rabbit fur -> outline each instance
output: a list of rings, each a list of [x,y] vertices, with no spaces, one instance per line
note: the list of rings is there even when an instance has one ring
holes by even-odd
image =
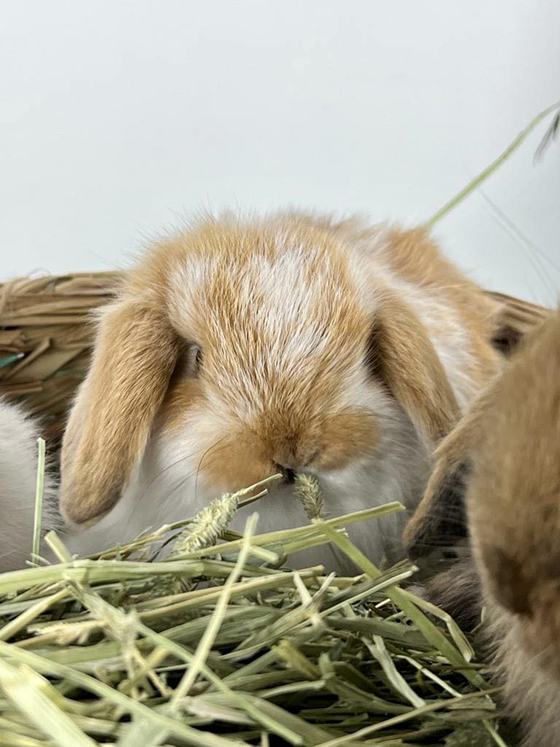
[[[439,545],[451,542],[458,526],[449,520],[447,505],[450,485],[462,485],[465,517],[470,553],[428,585],[427,595],[453,612],[484,607],[483,628],[496,669],[496,680],[504,686],[503,698],[509,714],[521,724],[524,747],[557,747],[560,743],[560,311],[527,336],[501,375],[485,390],[455,430],[439,447],[437,463],[417,515],[407,528],[406,537],[413,556],[424,556],[432,539]],[[463,475],[459,481],[452,478],[459,468]],[[442,538],[445,526],[454,530]]]

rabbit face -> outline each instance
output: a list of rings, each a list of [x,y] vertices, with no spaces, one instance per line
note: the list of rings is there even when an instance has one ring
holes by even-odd
[[[308,469],[316,471],[339,470],[356,461],[373,457],[379,440],[378,402],[383,395],[367,367],[370,318],[367,302],[338,246],[317,242],[313,236],[301,237],[297,243],[282,241],[273,236],[255,250],[256,236],[246,243],[223,244],[209,257],[202,246],[174,271],[169,298],[170,322],[181,338],[192,342],[181,358],[163,408],[162,428],[174,439],[187,431],[207,456],[199,465],[201,480],[216,489],[235,490],[281,470],[288,481],[295,470]]]

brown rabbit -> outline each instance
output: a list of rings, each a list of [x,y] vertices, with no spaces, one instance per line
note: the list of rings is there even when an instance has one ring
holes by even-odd
[[[560,745],[560,311],[531,333],[500,376],[476,402],[459,426],[438,448],[439,459],[420,508],[406,534],[413,553],[422,555],[434,537],[442,544],[458,533],[445,505],[451,497],[459,511],[463,483],[468,533],[474,560],[461,562],[429,586],[443,604],[454,609],[470,606],[480,586],[485,613],[484,624],[494,648],[498,676],[504,684],[504,696],[511,714],[521,721],[527,747],[554,747]],[[448,538],[441,537],[452,524]]]
[[[500,366],[500,357],[490,343],[497,306],[445,259],[423,230],[406,231],[287,212],[263,219],[209,218],[152,247],[126,278],[117,300],[101,314],[91,369],[77,397],[64,438],[60,503],[64,518],[78,526],[68,543],[83,554],[129,538],[146,528],[192,515],[215,495],[247,486],[280,470],[286,479],[258,504],[262,530],[293,526],[307,520],[293,494],[294,471],[306,470],[319,478],[329,513],[335,515],[397,499],[412,510],[424,491],[434,446],[451,430],[468,404]],[[401,514],[351,528],[354,539],[375,561],[399,551],[405,516]],[[332,556],[319,550],[306,560],[332,565]]]

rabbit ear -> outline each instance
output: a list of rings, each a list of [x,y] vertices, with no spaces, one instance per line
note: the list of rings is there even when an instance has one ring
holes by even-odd
[[[444,458],[436,461],[436,467],[430,478],[426,491],[418,508],[408,523],[404,533],[404,541],[409,557],[415,561],[430,555],[435,551],[442,551],[447,548],[453,548],[468,536],[466,508],[466,494],[468,478],[470,471],[470,460],[448,463]]]
[[[163,313],[138,302],[130,301],[110,306],[102,315],[90,370],[73,407],[63,441],[60,501],[61,512],[66,519],[79,524],[91,522],[102,517],[117,503],[143,453],[153,421],[163,399],[180,350],[180,342]]]
[[[409,555],[415,559],[428,555],[435,548],[452,547],[468,535],[465,499],[471,467],[472,453],[480,436],[483,420],[494,395],[496,383],[492,382],[479,396],[452,431],[442,442],[435,451],[435,464],[422,500],[405,529],[404,539]]]
[[[460,411],[453,391],[442,364],[424,326],[416,317],[405,302],[392,293],[388,293],[383,298],[376,313],[374,327],[370,342],[370,363],[375,376],[381,379],[406,412],[414,425],[432,445],[438,444],[452,429],[460,418]],[[462,516],[461,481],[455,480],[458,464],[454,464],[450,470],[446,469],[441,481],[433,490],[437,498],[425,499],[419,510],[421,514],[413,529],[408,530],[409,547],[420,549],[428,545],[433,538],[439,540],[442,531],[446,532],[445,515],[438,512],[443,507],[454,516],[447,516],[451,522],[458,519],[464,530],[466,519]],[[454,498],[452,502],[448,500],[450,492]]]
[[[431,442],[437,442],[449,432],[460,416],[458,404],[442,364],[424,326],[405,303],[394,294],[386,292],[375,314],[375,320],[369,347],[369,362],[375,376],[381,379],[406,412],[417,429]]]

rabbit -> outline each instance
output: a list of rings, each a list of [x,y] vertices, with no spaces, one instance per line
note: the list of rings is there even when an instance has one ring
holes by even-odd
[[[406,540],[414,557],[425,555],[428,542],[447,526],[453,530],[443,541],[448,543],[458,533],[446,506],[451,485],[455,505],[462,501],[470,553],[427,586],[427,594],[451,611],[463,608],[484,608],[483,627],[495,664],[496,680],[504,686],[503,696],[508,713],[521,724],[524,747],[560,746],[560,310],[527,335],[510,362],[481,395],[451,435],[440,445],[435,469],[418,512],[406,531]]]
[[[429,475],[434,448],[459,420],[462,412],[501,365],[501,357],[491,344],[497,305],[447,260],[422,228],[407,230],[288,211],[267,217],[247,219],[230,215],[201,218],[176,235],[154,243],[126,276],[116,300],[100,312],[91,365],[72,407],[62,446],[60,510],[69,527],[66,539],[72,550],[84,555],[130,539],[144,530],[192,515],[217,494],[238,490],[279,471],[283,478],[256,507],[260,515],[259,532],[302,525],[307,519],[293,492],[294,474],[305,471],[318,477],[328,511],[332,516],[399,500],[408,511],[350,527],[350,537],[376,563],[402,556],[402,531],[408,514],[419,501]],[[351,565],[326,548],[309,551],[293,560],[350,573]],[[240,511],[232,527],[242,530],[251,507]]]
[[[39,423],[26,414],[22,407],[0,399],[0,571],[20,570],[31,557],[35,508],[36,481],[38,465],[37,440],[39,436]],[[44,486],[44,509],[45,529],[57,527],[56,496],[56,485],[51,472],[46,471]]]

